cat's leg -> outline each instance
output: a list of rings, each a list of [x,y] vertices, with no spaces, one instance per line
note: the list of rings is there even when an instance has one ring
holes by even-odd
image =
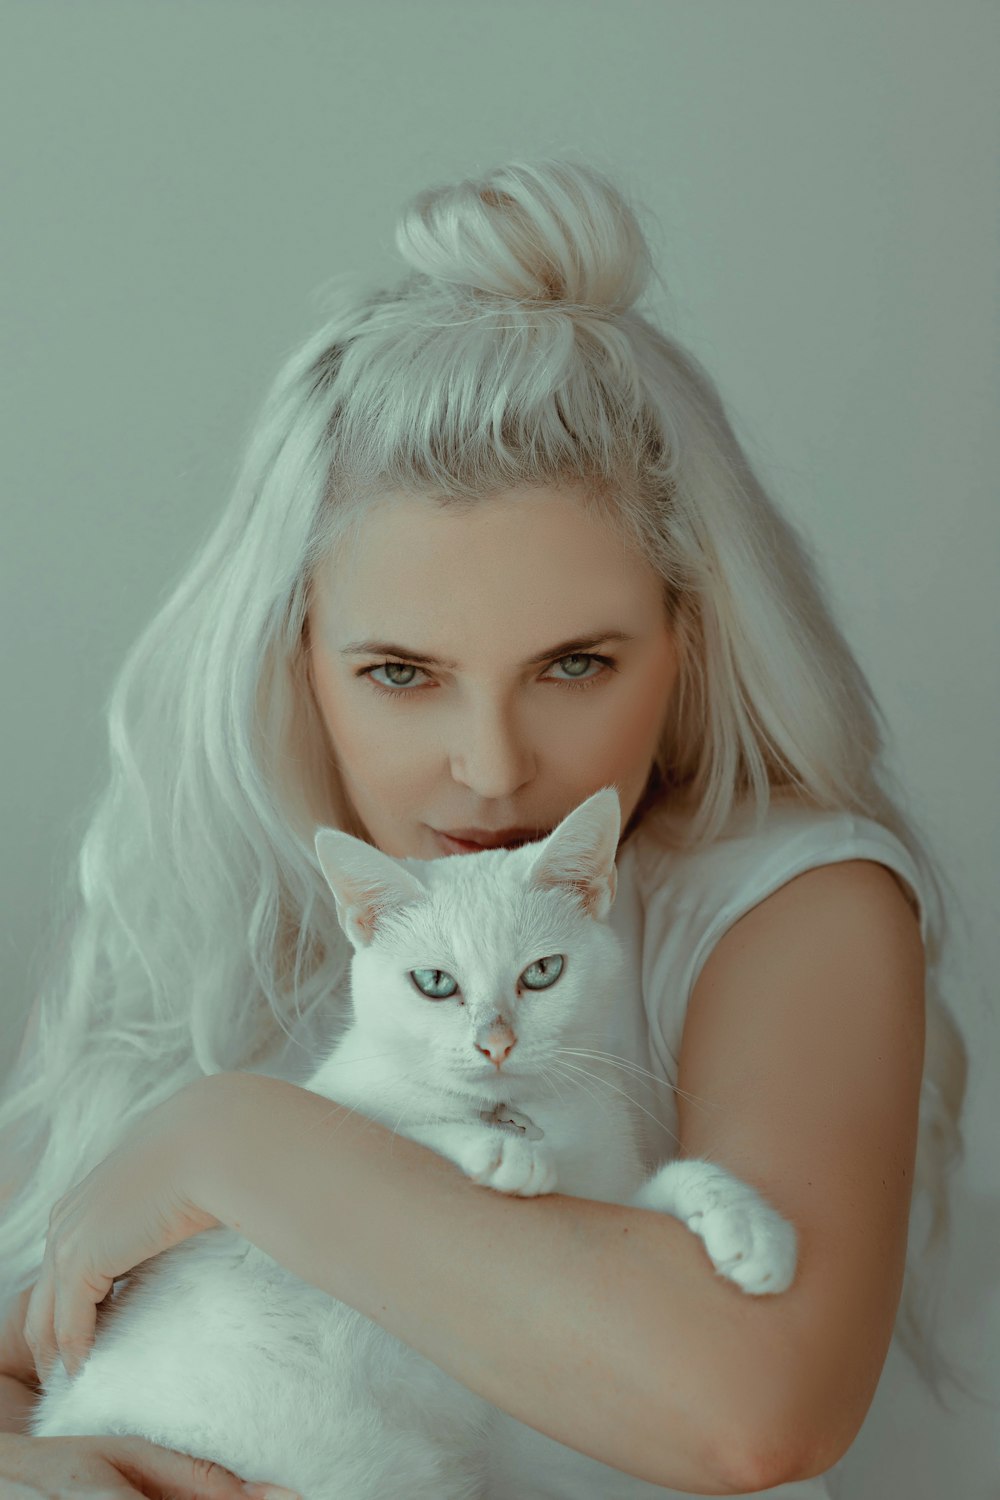
[[[797,1260],[796,1230],[753,1188],[720,1166],[701,1159],[677,1159],[658,1169],[629,1201],[630,1206],[665,1212],[678,1218],[701,1239],[717,1271],[753,1295],[785,1291],[793,1282]]]
[[[542,1142],[504,1128],[471,1121],[449,1121],[406,1126],[402,1133],[451,1160],[471,1179],[498,1192],[519,1196],[534,1196],[555,1192],[557,1179],[555,1159],[550,1149]]]

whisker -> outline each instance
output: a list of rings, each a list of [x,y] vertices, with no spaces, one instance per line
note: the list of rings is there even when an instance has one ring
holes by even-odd
[[[618,1092],[628,1099],[629,1103],[640,1109],[644,1108],[630,1095],[624,1090],[619,1088],[608,1080],[603,1078],[598,1074],[579,1067],[575,1064],[563,1061],[560,1066],[575,1073],[579,1073]],[[650,1111],[644,1111],[647,1115]],[[654,1118],[651,1114],[649,1118]]]
[[[581,1055],[590,1056],[619,1062],[669,1087],[669,1080],[663,1078],[648,1069],[643,1068],[631,1058],[626,1057],[622,1054],[615,1054],[605,1049],[576,1047],[562,1049],[571,1052],[577,1052]]]
[[[680,1145],[680,1139],[666,1125],[625,1091],[619,1088],[608,1080],[602,1078],[596,1074],[589,1075],[590,1076],[621,1094],[651,1119],[659,1127],[665,1130]],[[570,1063],[564,1063],[560,1066],[580,1072],[585,1071]]]
[[[544,1083],[549,1081],[549,1068],[543,1064],[539,1070]],[[555,1088],[561,1103],[563,1097],[561,1093],[558,1092],[558,1087]]]
[[[634,1072],[645,1074],[659,1084],[669,1089],[674,1093],[689,1100],[693,1104],[706,1109],[716,1109],[720,1106],[675,1085],[644,1068],[628,1059],[623,1059],[617,1065],[628,1068]],[[589,1049],[560,1048],[560,1052],[567,1052],[573,1055],[586,1056],[617,1061],[622,1055]]]
[[[586,1077],[596,1076],[585,1073],[585,1070],[577,1068],[574,1064],[561,1063],[558,1065],[561,1069],[570,1070],[579,1073]],[[588,1088],[587,1091],[596,1103],[603,1105],[604,1101],[599,1100],[598,1096]],[[578,1083],[577,1087],[587,1087]],[[575,1082],[577,1080],[569,1080]]]
[[[642,1074],[651,1079],[657,1084],[668,1089],[672,1088],[668,1081],[661,1078],[628,1059],[619,1060],[619,1055],[612,1054],[594,1049],[568,1048],[563,1047],[558,1050],[569,1055],[610,1061],[613,1065],[630,1071],[637,1075]]]

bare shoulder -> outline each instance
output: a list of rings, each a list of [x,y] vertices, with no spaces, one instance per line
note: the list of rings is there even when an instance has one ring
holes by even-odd
[[[792,1424],[809,1434],[807,1465],[812,1474],[832,1465],[854,1439],[870,1403],[887,1353],[902,1285],[923,1063],[925,962],[919,924],[902,886],[889,868],[864,859],[819,866],[794,877],[747,913],[724,934],[708,958],[689,999],[679,1061],[678,1104],[682,1155],[713,1159],[753,1185],[798,1229],[799,1265],[794,1285],[774,1300],[776,1337],[759,1401],[781,1400]]]

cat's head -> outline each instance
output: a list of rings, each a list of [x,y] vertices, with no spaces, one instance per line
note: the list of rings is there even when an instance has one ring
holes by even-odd
[[[545,1070],[558,1079],[559,1047],[602,1045],[609,1006],[615,1005],[624,954],[607,919],[616,894],[621,810],[617,789],[608,785],[585,800],[543,838],[510,850],[501,848],[428,860],[391,856],[342,831],[321,827],[315,838],[316,855],[335,898],[339,922],[354,948],[351,988],[356,1022],[410,1049],[413,1066],[444,1085],[509,1099],[506,1078],[522,1083]]]

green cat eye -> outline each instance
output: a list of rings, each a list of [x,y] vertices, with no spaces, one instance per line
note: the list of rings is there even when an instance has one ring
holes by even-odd
[[[522,981],[527,988],[538,990],[546,988],[555,982],[562,970],[564,961],[562,955],[554,955],[536,961],[525,970],[521,977]]]
[[[429,998],[436,999],[449,998],[457,992],[458,987],[457,983],[452,976],[443,971],[426,969],[410,971],[410,976],[418,990]]]

